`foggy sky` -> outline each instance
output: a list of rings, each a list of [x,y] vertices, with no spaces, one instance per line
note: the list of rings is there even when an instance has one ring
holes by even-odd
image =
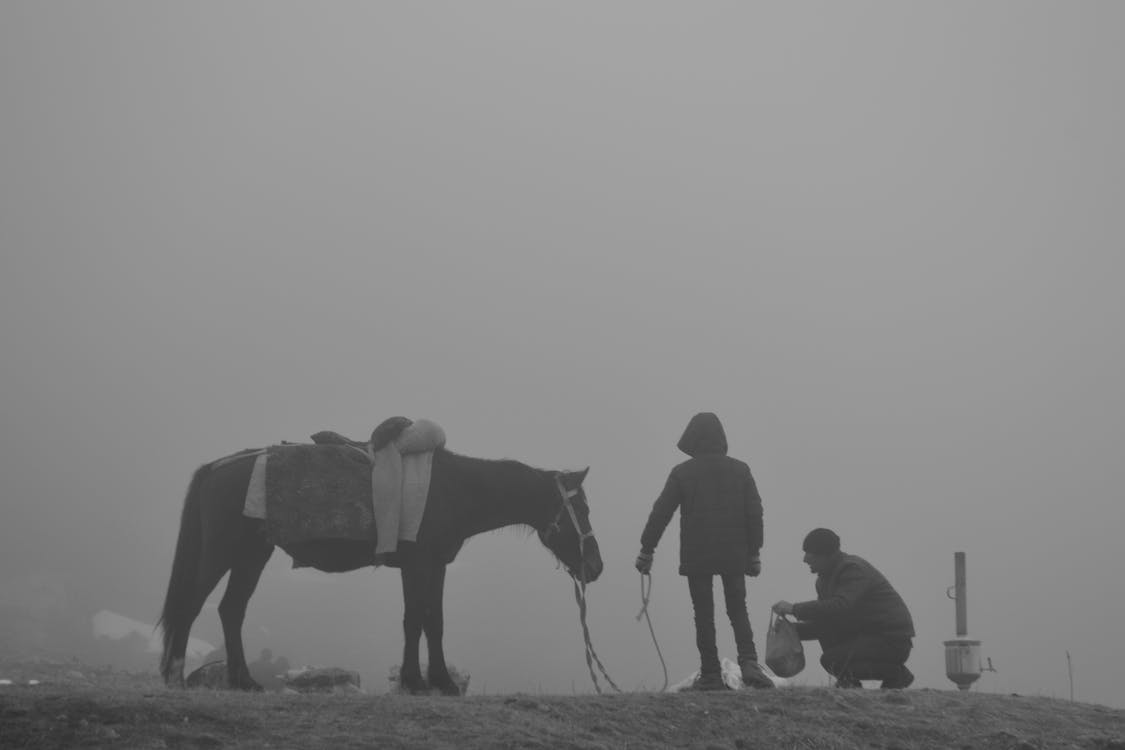
[[[608,670],[623,689],[660,687],[660,667],[643,623],[634,558],[648,510],[680,455],[673,446],[692,413],[715,410],[726,426],[732,454],[750,463],[765,501],[764,574],[747,587],[759,650],[772,601],[814,597],[799,541],[811,527],[826,526],[887,574],[913,611],[918,633],[910,663],[920,686],[947,689],[941,641],[954,636],[953,552],[967,552],[970,632],[1000,672],[983,676],[976,690],[1066,697],[1069,649],[1078,699],[1125,706],[1125,594],[1120,557],[1125,422],[1122,277],[1125,230],[1125,5],[1109,2],[1028,2],[985,3],[564,3],[195,4],[6,2],[0,9],[0,560],[6,573],[58,570],[101,606],[152,622],[160,612],[186,484],[196,466],[230,452],[332,429],[358,438],[394,414],[437,420],[455,452],[558,469],[592,467],[586,485],[607,572],[590,589],[590,632]],[[473,538],[447,576],[446,655],[487,692],[591,690],[570,583],[535,537],[516,531]],[[395,572],[294,573],[277,550],[248,612],[247,651],[270,645],[296,662],[348,666],[380,679],[401,658],[401,588]],[[673,522],[657,550],[651,615],[674,683],[698,667],[686,582],[676,574],[678,533]],[[209,607],[192,633],[221,642],[217,613]],[[803,684],[828,684],[813,643]],[[718,612],[720,653],[734,657],[733,637]]]

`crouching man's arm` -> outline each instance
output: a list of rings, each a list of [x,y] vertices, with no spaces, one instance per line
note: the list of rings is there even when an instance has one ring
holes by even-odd
[[[800,640],[818,640],[824,635],[825,631],[823,624],[806,620],[798,620],[794,623]],[[772,607],[773,611],[779,615],[796,617],[795,608],[805,603],[794,604],[784,600],[776,602]]]

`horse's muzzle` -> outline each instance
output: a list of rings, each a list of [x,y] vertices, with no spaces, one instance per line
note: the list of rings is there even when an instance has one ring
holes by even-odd
[[[602,574],[603,566],[599,559],[596,564],[584,563],[585,573],[585,579],[587,583],[594,582]]]
[[[582,562],[582,571],[584,580],[588,583],[595,581],[601,574],[603,570],[603,563],[596,542],[586,547],[584,551],[584,558]]]

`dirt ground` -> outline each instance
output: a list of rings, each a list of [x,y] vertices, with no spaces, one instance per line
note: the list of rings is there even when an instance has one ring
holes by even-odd
[[[796,748],[825,750],[959,748],[1125,750],[1125,710],[1045,698],[929,690],[884,691],[795,688],[717,693],[635,693],[615,695],[500,695],[453,698],[376,695],[245,694],[222,690],[169,690],[153,675],[92,668],[71,660],[0,664],[0,732],[0,748],[118,747],[123,748],[389,748],[409,750],[456,748],[602,748],[699,748],[703,749]]]

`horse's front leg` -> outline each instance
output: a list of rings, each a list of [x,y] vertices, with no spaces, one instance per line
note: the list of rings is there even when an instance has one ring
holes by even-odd
[[[458,696],[462,693],[449,674],[443,650],[443,595],[446,566],[439,563],[430,577],[427,595],[427,604],[423,625],[428,647],[428,662],[427,677],[431,688],[439,689],[443,694]]]
[[[419,661],[419,644],[423,628],[423,615],[425,606],[423,572],[417,564],[403,562],[401,569],[401,577],[403,589],[404,611],[404,648],[400,673],[400,683],[402,687],[414,694],[426,692],[427,687],[422,677]]]

